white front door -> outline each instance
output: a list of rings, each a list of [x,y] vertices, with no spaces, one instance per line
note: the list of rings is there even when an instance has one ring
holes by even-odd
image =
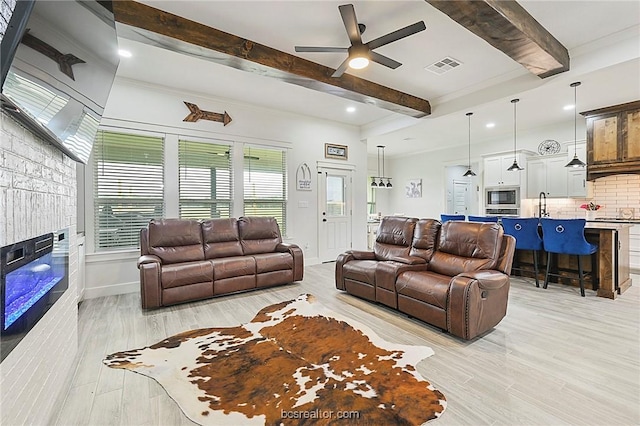
[[[336,169],[320,167],[318,176],[319,188],[319,222],[318,226],[319,234],[319,257],[321,262],[335,261],[338,255],[350,249],[352,245],[351,227],[352,229],[351,170]]]

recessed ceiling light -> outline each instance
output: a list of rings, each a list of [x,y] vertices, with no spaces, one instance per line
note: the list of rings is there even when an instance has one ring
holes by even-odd
[[[495,123],[491,122],[486,124],[486,128],[491,128],[495,127]]]
[[[563,110],[567,111],[569,110],[573,110],[575,107],[575,105],[567,105],[563,107]]]
[[[348,107],[346,109],[347,112],[352,113],[356,111],[356,108],[352,106]]]
[[[132,57],[132,53],[130,51],[122,49],[120,49],[119,48],[118,53],[121,57],[129,58]]]

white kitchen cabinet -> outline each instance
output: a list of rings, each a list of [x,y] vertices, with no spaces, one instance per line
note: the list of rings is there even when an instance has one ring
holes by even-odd
[[[589,198],[589,192],[591,183],[586,181],[586,167],[581,167],[579,168],[567,168],[567,175],[568,189],[567,193],[568,197],[585,198],[585,197]],[[586,144],[584,143],[579,143],[574,148],[574,144],[567,144],[567,156],[566,161],[567,163],[573,159],[575,153],[577,153],[579,159],[585,162],[587,161]]]
[[[565,155],[553,155],[555,156],[539,157],[528,161],[526,169],[527,173],[527,198],[537,198],[541,192],[544,192],[548,198],[566,198],[568,195],[568,173],[565,166],[567,162]]]
[[[521,182],[521,175],[522,171],[506,171],[513,164],[514,158],[514,154],[498,155],[484,158],[484,187],[487,188],[503,186],[520,186]],[[521,153],[516,153],[516,157],[519,165],[523,165]]]

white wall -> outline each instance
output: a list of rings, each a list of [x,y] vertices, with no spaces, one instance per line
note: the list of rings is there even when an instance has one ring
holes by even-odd
[[[0,247],[64,228],[69,228],[69,287],[62,296],[5,359],[0,363],[0,425],[49,424],[51,416],[66,394],[77,349],[77,284],[76,193],[76,178],[75,163],[51,145],[40,140],[4,113],[0,113],[2,124],[0,136]]]
[[[446,167],[455,165],[468,164],[467,151],[459,145],[435,151],[411,154],[407,156],[387,158],[387,174],[394,179],[394,187],[382,201],[380,207],[384,214],[390,214],[396,211],[403,212],[406,216],[439,218],[441,213],[446,212],[446,202],[447,198],[446,189],[448,185]],[[546,139],[553,139],[558,141],[562,144],[574,140],[573,121],[532,130],[518,130],[518,150],[526,150],[537,152],[538,144]],[[482,193],[483,161],[482,157],[498,153],[513,152],[513,140],[510,136],[493,139],[488,139],[472,145],[472,163],[480,165],[474,172],[478,173],[475,182],[479,187],[480,191],[478,210],[482,209]],[[405,181],[413,178],[422,178],[423,197],[411,199],[405,197],[404,190]],[[584,120],[578,122],[578,138],[585,133]]]
[[[193,93],[181,93],[168,88],[124,79],[116,79],[105,110],[102,125],[127,131],[148,131],[166,135],[167,140],[177,142],[177,135],[229,141],[240,144],[247,143],[287,147],[289,184],[287,241],[298,244],[304,251],[306,264],[318,262],[318,203],[316,162],[355,165],[353,188],[353,215],[352,238],[354,247],[366,247],[366,191],[358,190],[365,187],[367,165],[366,144],[359,139],[359,131],[357,127],[295,114],[280,112],[237,102],[232,100],[206,98]],[[138,291],[137,250],[114,253],[95,253],[94,246],[93,218],[92,173],[91,167],[86,167],[85,180],[85,209],[84,214],[87,239],[87,261],[85,298],[132,291]],[[201,109],[221,113],[225,111],[231,116],[232,122],[225,127],[220,123],[202,120],[195,123],[182,122],[189,112],[182,101],[187,101],[199,105]],[[312,191],[296,191],[295,186],[295,175],[297,166],[304,162],[308,164],[312,172]],[[348,161],[324,159],[324,143],[348,145]],[[176,183],[165,182],[165,199],[177,199]],[[177,161],[175,157],[167,157],[167,161]]]

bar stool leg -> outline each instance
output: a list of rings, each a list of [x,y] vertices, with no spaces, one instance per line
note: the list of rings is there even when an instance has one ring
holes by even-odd
[[[539,287],[538,270],[538,252],[537,250],[533,250],[534,268],[535,277],[536,287],[540,288]]]
[[[581,255],[577,255],[578,261],[579,275],[580,289],[582,298],[583,297],[585,297],[584,277],[582,265]]]
[[[550,270],[551,258],[551,252],[548,252],[547,255],[547,263],[546,267],[545,280],[543,286],[544,289],[547,289],[548,283],[549,274]]]
[[[597,252],[595,253],[590,255],[591,259],[591,271],[592,285],[592,289],[595,291],[599,289],[599,273],[597,265]]]

